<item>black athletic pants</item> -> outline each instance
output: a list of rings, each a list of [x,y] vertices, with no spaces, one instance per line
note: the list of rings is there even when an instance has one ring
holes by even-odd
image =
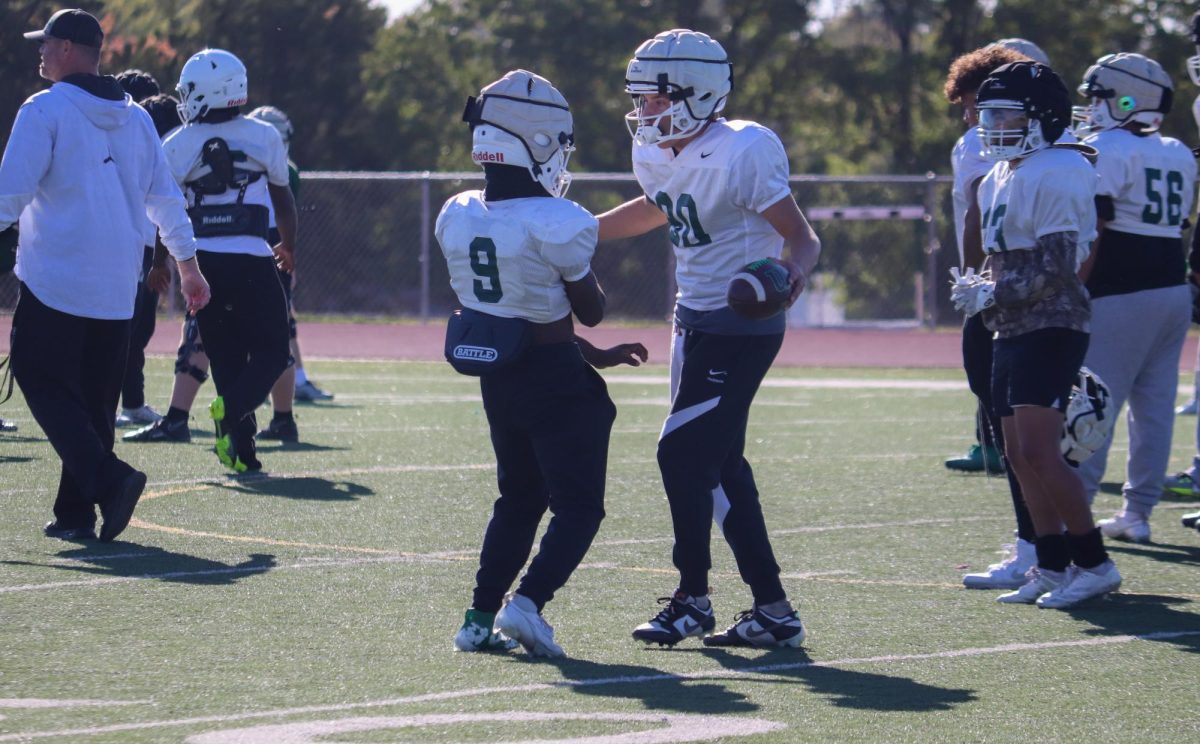
[[[711,568],[710,540],[715,498],[727,498],[728,509],[721,527],[734,555],[743,581],[750,586],[757,606],[777,601],[786,596],[779,578],[780,570],[771,548],[751,467],[743,456],[750,404],[782,344],[783,334],[756,336],[728,336],[684,330],[682,367],[679,387],[658,444],[658,460],[672,516],[675,543],[672,560],[680,573],[680,590],[697,597],[708,593],[708,573]]]
[[[197,252],[199,266],[211,287],[211,301],[195,315],[203,343],[211,364],[211,374],[218,394],[224,398],[227,423],[238,422],[240,428],[235,430],[244,442],[247,433],[252,441],[254,425],[252,414],[265,400],[276,380],[288,364],[288,311],[273,258],[238,254],[217,253],[201,250]]]
[[[966,319],[964,324],[962,346],[964,367],[970,388],[978,400],[977,426],[984,431],[990,432],[990,440],[1003,454],[1004,450],[1004,437],[1000,419],[996,414],[992,392],[993,354],[993,333],[986,328],[980,313]],[[1015,474],[1009,465],[1006,472],[1016,519],[1018,537],[1029,542],[1035,541],[1036,533]],[[981,442],[989,441],[981,438]]]
[[[92,527],[96,521],[95,505],[109,497],[109,492],[133,470],[114,455],[114,417],[127,356],[130,320],[95,320],[61,312],[44,305],[23,283],[13,319],[10,357],[14,378],[21,389],[32,414],[63,463],[54,511],[57,523],[65,528]]]
[[[548,508],[552,515],[539,548],[517,590],[541,609],[566,582],[585,556],[604,516],[604,494],[609,438],[616,411],[602,378],[584,361],[574,342],[532,347],[518,363],[481,379],[481,391],[497,461],[499,495],[484,537],[472,606],[483,612],[495,612],[529,556],[540,520]]]
[[[133,317],[131,325],[128,358],[121,393],[122,406],[127,409],[137,409],[145,405],[144,375],[145,351],[155,329],[159,295],[145,282],[153,262],[153,246],[147,246],[145,250],[141,280],[138,285]]]

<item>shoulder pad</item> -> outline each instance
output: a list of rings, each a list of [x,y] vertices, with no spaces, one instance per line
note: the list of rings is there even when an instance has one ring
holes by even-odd
[[[1053,148],[1069,150],[1077,152],[1084,156],[1088,161],[1094,165],[1097,161],[1099,152],[1095,147],[1082,143],[1057,143],[1050,146]]]

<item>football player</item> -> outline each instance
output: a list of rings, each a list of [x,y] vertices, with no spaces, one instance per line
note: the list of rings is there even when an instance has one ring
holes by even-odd
[[[1150,541],[1149,515],[1160,499],[1170,454],[1181,351],[1191,319],[1191,293],[1187,286],[1182,231],[1193,202],[1197,173],[1196,160],[1189,148],[1176,139],[1162,136],[1158,130],[1172,103],[1173,87],[1170,77],[1157,61],[1133,52],[1104,55],[1086,71],[1078,92],[1089,100],[1082,126],[1090,135],[1083,141],[1099,151],[1096,167],[1100,177],[1096,198],[1099,238],[1082,271],[1092,302],[1091,338],[1084,364],[1108,385],[1114,414],[1128,400],[1129,448],[1121,511],[1097,524],[1106,537],[1142,543]],[[1105,470],[1109,442],[1081,465],[1080,472],[1090,502],[1094,498]]]
[[[747,420],[754,396],[780,348],[786,326],[784,312],[760,321],[737,316],[726,304],[726,282],[751,260],[785,257],[794,302],[818,260],[821,244],[791,195],[787,154],[776,134],[752,121],[727,120],[721,116],[732,88],[731,64],[722,45],[702,32],[674,28],[640,44],[626,68],[625,87],[635,107],[625,118],[633,139],[633,169],[644,194],[600,216],[600,240],[632,237],[666,225],[675,249],[677,292],[671,365],[671,410],[660,435],[657,456],[671,513],[674,537],[673,561],[680,574],[678,587],[659,614],[632,631],[635,639],[669,645],[714,631],[716,619],[709,595],[711,522],[717,520],[736,558],[743,581],[750,587],[754,602],[727,630],[704,637],[705,644],[717,646],[801,646],[805,632],[799,615],[788,601],[768,536],[751,467],[744,457]]]
[[[990,472],[1005,471],[1016,518],[1017,540],[1011,555],[981,571],[963,575],[964,587],[975,589],[1017,588],[1026,582],[1025,575],[1036,562],[1034,546],[1035,531],[1015,474],[1001,462],[998,453],[993,460],[991,452],[1004,449],[1003,434],[999,419],[991,405],[992,333],[984,326],[982,316],[975,314],[965,319],[962,339],[963,361],[970,389],[977,396],[977,428],[981,444],[975,445],[966,457],[946,461],[946,467],[957,470],[986,469]],[[952,191],[956,234],[961,268],[981,269],[984,257],[981,244],[980,211],[976,197],[980,183],[993,164],[981,152],[975,94],[979,87],[992,71],[1005,64],[1029,58],[1005,44],[1023,40],[1004,40],[962,55],[952,63],[944,88],[947,99],[962,106],[964,122],[968,128],[955,144],[951,157],[954,179]],[[977,460],[979,468],[969,467]]]
[[[276,268],[291,271],[296,231],[296,210],[289,184],[286,151],[279,133],[268,123],[241,115],[239,107],[247,102],[247,71],[236,55],[221,49],[206,49],[192,56],[182,69],[178,87],[179,113],[185,124],[168,134],[163,145],[173,174],[185,190],[199,246],[200,267],[210,274],[215,301],[195,317],[210,363],[218,395],[209,408],[216,427],[216,453],[221,463],[235,472],[261,469],[256,453],[254,412],[288,364],[288,310]],[[280,243],[268,244],[270,204],[278,221]]]
[[[1070,123],[1071,108],[1068,90],[1054,71],[1039,63],[1023,61],[1004,65],[990,74],[976,93],[983,153],[996,163],[979,187],[983,249],[991,264],[991,280],[961,281],[951,292],[957,306],[970,316],[983,311],[985,323],[994,333],[993,405],[1002,422],[1008,463],[1015,472],[1034,523],[1037,564],[1022,587],[997,598],[1004,603],[1037,603],[1039,607],[1064,608],[1119,588],[1121,577],[1104,548],[1102,535],[1094,523],[1081,479],[1061,455],[1064,413],[1087,349],[1091,306],[1078,272],[1096,234],[1096,172],[1078,145],[1052,145]]]
[[[472,159],[485,170],[486,188],[462,192],[444,203],[434,230],[447,262],[451,284],[473,328],[490,342],[495,337],[528,339],[527,348],[511,348],[504,366],[481,377],[480,388],[497,462],[499,495],[484,536],[472,605],[453,643],[462,652],[510,648],[519,643],[533,656],[564,656],[542,612],[545,604],[563,587],[588,550],[602,520],[609,437],[616,412],[603,380],[590,365],[638,364],[647,358],[644,346],[630,343],[602,351],[575,337],[572,314],[589,327],[601,321],[606,301],[590,265],[597,241],[597,219],[577,204],[562,197],[571,179],[566,167],[573,148],[573,123],[566,99],[548,80],[525,70],[515,70],[484,88],[478,98],[470,97],[464,117],[473,131]],[[531,552],[538,526],[547,508],[552,515],[539,548],[514,593],[506,595]]]

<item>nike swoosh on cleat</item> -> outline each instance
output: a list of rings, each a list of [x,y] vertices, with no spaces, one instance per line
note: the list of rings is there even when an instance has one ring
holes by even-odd
[[[683,626],[683,635],[689,635],[701,628],[700,624],[694,621],[685,620]]]

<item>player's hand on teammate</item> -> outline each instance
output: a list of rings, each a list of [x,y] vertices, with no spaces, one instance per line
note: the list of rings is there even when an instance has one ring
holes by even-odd
[[[272,248],[276,264],[279,269],[286,272],[291,272],[294,267],[294,253],[292,247],[279,243]]]
[[[602,369],[624,364],[635,367],[648,360],[648,352],[642,343],[625,343],[606,349],[595,348],[591,358],[586,359],[592,366]]]
[[[193,258],[186,261],[176,263],[180,274],[180,290],[185,299],[187,311],[194,314],[206,306],[211,298],[211,291],[208,283],[200,271],[197,260]]]

